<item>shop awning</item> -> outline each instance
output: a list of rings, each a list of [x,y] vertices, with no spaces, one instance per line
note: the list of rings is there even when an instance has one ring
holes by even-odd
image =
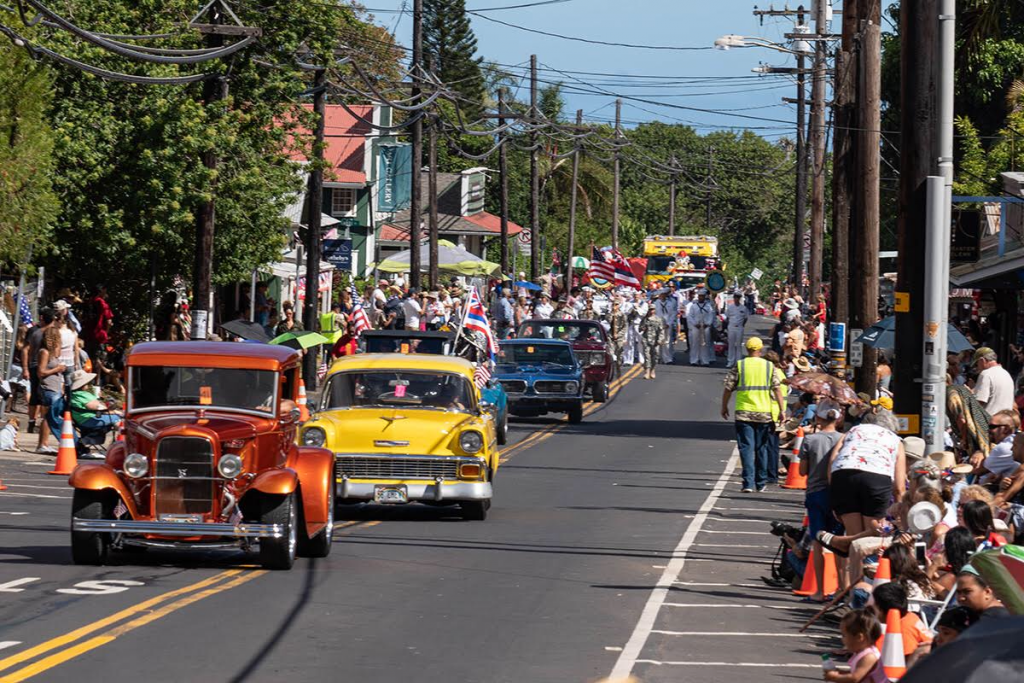
[[[977,289],[1024,289],[1024,247],[1015,244],[1018,248],[1006,252],[1002,257],[994,254],[984,256],[977,263],[961,265],[950,269],[950,279],[955,287],[969,287]]]
[[[269,274],[287,280],[305,276],[306,268],[306,263],[304,258],[297,270],[296,263],[296,249],[284,251],[281,256],[281,261],[263,266],[258,269],[261,272]],[[330,262],[320,261],[320,273],[334,271],[334,267]]]

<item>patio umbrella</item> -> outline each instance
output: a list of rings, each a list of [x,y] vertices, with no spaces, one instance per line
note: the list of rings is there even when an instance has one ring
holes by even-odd
[[[500,269],[500,265],[485,260],[475,255],[463,248],[447,240],[438,240],[438,268],[443,271],[456,273],[464,276],[485,275],[491,275]],[[387,258],[376,264],[377,269],[385,272],[396,273],[408,272],[410,268],[411,250],[404,250]],[[421,269],[425,271],[429,266],[429,245],[425,243],[419,246]]]
[[[1016,545],[1008,545],[998,549],[989,550],[972,556],[971,565],[980,573],[1009,611],[1016,615],[1024,615],[1024,547]]]
[[[310,347],[327,343],[330,340],[318,333],[310,331],[290,331],[276,337],[268,343],[272,344],[281,345],[296,349],[306,349]]]
[[[270,341],[270,338],[263,327],[257,323],[242,319],[237,319],[223,324],[222,328],[228,332],[245,340],[250,341],[266,343]]]
[[[523,281],[517,281],[513,282],[513,287],[525,289],[531,291],[540,291],[542,288],[538,285],[531,282]]]
[[[811,393],[817,396],[830,398],[844,404],[853,404],[861,402],[855,391],[842,380],[834,376],[818,372],[805,372],[793,376],[784,382],[791,387],[803,392]]]
[[[864,331],[862,335],[853,341],[862,343],[866,346],[879,349],[893,349],[895,345],[895,317],[891,316],[883,319]],[[951,353],[957,353],[974,348],[962,333],[947,322],[947,350]]]
[[[1024,649],[1020,644],[1021,633],[1024,628],[1024,616],[998,619],[984,619],[971,626],[952,642],[941,647],[916,664],[900,679],[902,683],[1009,683],[1024,680]]]
[[[572,260],[572,267],[575,269],[588,269],[590,266],[590,260],[584,257],[580,256],[574,256]]]

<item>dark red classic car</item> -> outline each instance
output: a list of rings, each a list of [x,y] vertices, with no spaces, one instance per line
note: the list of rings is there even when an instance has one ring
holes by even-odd
[[[188,549],[257,548],[264,568],[289,569],[297,556],[322,557],[330,553],[333,528],[333,452],[294,444],[299,421],[298,396],[300,357],[293,349],[262,344],[194,342],[151,342],[136,345],[127,356],[127,400],[125,440],[112,445],[103,463],[80,463],[68,479],[74,490],[71,526],[72,558],[78,564],[104,564],[109,551],[128,546]]]
[[[614,379],[615,365],[607,334],[601,323],[593,320],[572,320],[534,319],[522,322],[517,331],[517,338],[533,338],[558,339],[570,342],[575,356],[584,370],[584,381],[593,401],[601,403],[607,401],[609,384]]]

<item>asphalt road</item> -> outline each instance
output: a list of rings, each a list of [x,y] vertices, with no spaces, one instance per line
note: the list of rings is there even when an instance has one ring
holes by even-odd
[[[590,407],[582,425],[548,418],[516,422],[495,483],[495,501],[487,522],[465,522],[441,508],[361,506],[347,509],[336,530],[332,555],[325,560],[300,559],[291,572],[264,572],[245,554],[120,553],[110,567],[90,568],[70,564],[68,523],[71,494],[62,477],[44,475],[47,463],[0,459],[0,477],[8,487],[0,496],[0,681],[153,681],[412,680],[432,682],[576,682],[631,672],[643,681],[757,681],[819,678],[817,646],[829,631],[811,631],[811,637],[786,637],[811,610],[758,583],[776,546],[767,519],[800,520],[799,494],[777,491],[743,496],[733,470],[733,428],[716,414],[723,369],[661,365],[653,382],[629,372],[611,403]]]

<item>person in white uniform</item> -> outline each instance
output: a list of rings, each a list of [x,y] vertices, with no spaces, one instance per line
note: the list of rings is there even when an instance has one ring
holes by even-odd
[[[709,366],[712,360],[711,328],[715,320],[714,306],[707,298],[707,291],[703,288],[698,290],[698,299],[689,306],[686,316],[688,330],[690,358],[690,365]]]
[[[743,304],[743,293],[737,289],[733,294],[733,301],[725,308],[728,348],[727,367],[732,368],[738,360],[745,356],[743,345],[744,329],[749,316],[748,308]]]
[[[634,290],[632,295],[633,301],[628,301],[624,307],[629,321],[626,344],[623,355],[623,364],[628,367],[635,363],[640,364],[644,363],[643,350],[643,340],[640,331],[640,324],[647,314],[648,305],[643,293],[638,290]]]

